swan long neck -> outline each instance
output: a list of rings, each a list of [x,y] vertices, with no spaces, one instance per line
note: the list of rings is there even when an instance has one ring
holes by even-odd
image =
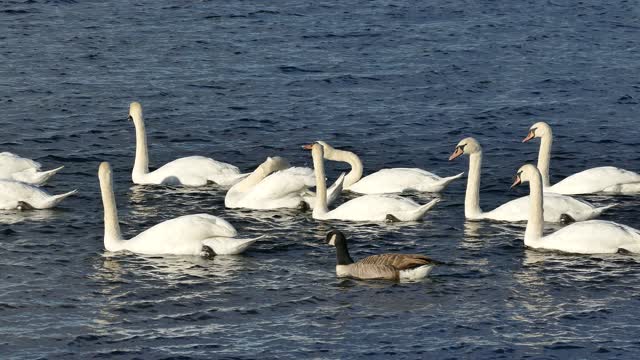
[[[115,198],[113,190],[111,173],[109,172],[100,176],[100,185],[104,211],[104,245],[107,250],[112,251],[116,251],[122,249],[122,238],[118,218]]]
[[[479,216],[482,212],[480,205],[479,195],[480,187],[480,181],[482,161],[482,150],[474,153],[470,154],[468,178],[465,199],[465,217],[472,218]]]
[[[553,141],[553,137],[550,128],[548,128],[547,133],[542,136],[539,151],[537,167],[541,174],[543,186],[546,188],[551,186],[550,183],[549,173],[551,154],[551,150]]]
[[[326,159],[333,161],[347,162],[351,166],[351,170],[346,176],[344,180],[343,187],[347,188],[361,179],[363,174],[363,167],[362,162],[358,156],[354,153],[349,151],[335,149],[331,149],[331,151],[326,151],[325,154]]]
[[[543,195],[542,180],[541,175],[536,171],[529,181],[530,183],[530,199],[529,216],[525,232],[524,241],[525,245],[536,247],[532,245],[542,239],[544,222]]]
[[[136,151],[135,160],[132,173],[132,176],[139,176],[147,174],[149,171],[148,164],[149,166],[148,150],[146,133],[145,122],[141,114],[138,118],[134,119],[134,123],[136,132]]]
[[[322,146],[315,144],[312,149],[312,153],[316,183],[316,200],[312,215],[314,218],[321,217],[328,212],[327,197],[327,190],[325,176],[323,153]]]

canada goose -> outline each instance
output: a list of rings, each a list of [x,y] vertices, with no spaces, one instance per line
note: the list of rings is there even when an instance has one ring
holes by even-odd
[[[327,234],[326,239],[327,243],[336,247],[337,258],[336,273],[337,277],[347,277],[359,279],[413,280],[421,279],[427,276],[438,262],[431,259],[423,255],[411,254],[383,254],[370,256],[356,262],[350,257],[347,245],[347,240],[341,231],[333,230]]]

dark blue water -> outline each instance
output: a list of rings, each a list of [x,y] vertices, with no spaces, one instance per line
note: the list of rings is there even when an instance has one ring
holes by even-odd
[[[198,153],[235,164],[247,172],[270,155],[284,156],[297,165],[311,165],[310,157],[299,145],[320,139],[360,154],[367,174],[383,167],[421,167],[444,176],[467,170],[467,159],[446,162],[458,140],[474,135],[486,149],[481,200],[485,211],[528,191],[507,191],[516,168],[537,156],[537,144],[520,144],[531,123],[547,120],[555,131],[552,182],[590,166],[610,165],[639,171],[638,118],[640,111],[640,6],[636,0],[604,5],[599,1],[303,1],[4,1],[0,3],[0,149],[36,159],[48,167],[67,166],[47,187],[54,193],[78,188],[81,192],[53,211],[0,213],[0,357],[21,359],[122,358],[356,358],[361,356],[452,359],[507,358],[639,358],[640,257],[624,255],[580,256],[535,251],[523,248],[523,225],[463,221],[464,180],[453,184],[442,196],[443,200],[421,223],[397,225],[318,222],[297,211],[260,212],[223,209],[224,190],[214,185],[197,189],[132,186],[129,174],[134,158],[134,128],[127,120],[129,101],[140,101],[145,108],[152,167],[179,157]],[[96,173],[100,160],[113,163],[121,224],[127,237],[167,218],[203,211],[224,217],[245,234],[267,234],[266,238],[242,256],[209,260],[187,257],[155,257],[105,253],[102,242],[102,213]],[[350,234],[352,255],[357,258],[381,252],[418,252],[449,263],[436,269],[428,280],[417,283],[366,282],[335,279],[334,249],[323,245],[324,234],[334,226]],[[621,203],[603,218],[640,228],[638,197],[590,197],[595,204]],[[333,164],[327,166],[332,179],[346,167]],[[432,195],[413,195],[416,200],[427,201]]]

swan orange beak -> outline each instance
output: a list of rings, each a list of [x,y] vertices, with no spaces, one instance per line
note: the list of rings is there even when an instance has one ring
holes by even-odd
[[[513,183],[510,188],[512,189],[522,183],[521,180],[520,176],[516,174],[515,179]]]
[[[305,144],[307,145],[303,145],[302,148],[306,150],[312,150],[313,146],[313,144]]]
[[[535,137],[535,133],[533,131],[529,131],[528,135],[521,141],[524,142],[522,143],[527,142]]]
[[[460,147],[456,147],[455,151],[452,154],[449,158],[449,162],[450,161],[462,155],[464,152]]]

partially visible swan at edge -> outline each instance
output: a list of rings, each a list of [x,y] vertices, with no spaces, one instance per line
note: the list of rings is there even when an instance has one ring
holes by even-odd
[[[440,192],[453,181],[463,176],[464,172],[450,177],[442,178],[428,171],[417,168],[396,168],[382,169],[363,178],[363,166],[361,160],[355,153],[347,151],[336,149],[332,147],[324,141],[318,141],[323,147],[325,159],[333,161],[346,162],[350,164],[352,169],[346,176],[344,181],[343,188],[356,193],[367,194],[402,193],[400,192],[411,190],[422,192]],[[311,149],[312,145],[305,145],[304,149]]]
[[[41,171],[41,164],[33,160],[21,157],[15,154],[8,152],[2,152],[0,155],[0,179],[6,179],[20,181],[28,184],[41,185],[63,168],[63,166],[47,171]]]
[[[490,219],[502,221],[525,221],[528,215],[529,199],[525,196],[508,202],[489,212],[483,212],[479,204],[479,196],[482,155],[482,148],[475,138],[468,137],[459,142],[449,160],[453,160],[463,154],[469,154],[469,166],[467,186],[465,198],[465,217],[471,220]],[[584,221],[598,216],[605,210],[614,205],[597,208],[585,202],[564,195],[548,193],[545,196],[545,221],[552,222],[561,222]]]
[[[77,190],[70,191],[70,192],[58,195],[52,195],[37,186],[13,180],[0,180],[0,208],[5,210],[14,209],[26,210],[29,209],[47,209],[55,207],[63,200],[69,196],[75,194]]]
[[[345,277],[368,280],[370,279],[401,280],[418,280],[426,277],[432,270],[435,265],[439,263],[423,255],[415,254],[399,254],[389,253],[369,256],[356,262],[350,257],[347,245],[347,240],[341,231],[334,230],[327,233],[326,240],[329,245],[335,246],[337,259],[336,272],[337,277]]]
[[[204,214],[185,215],[162,222],[142,232],[130,240],[123,240],[120,230],[112,182],[112,172],[109,163],[103,161],[99,168],[99,178],[104,211],[104,245],[106,250],[114,252],[125,250],[141,254],[163,254],[208,256],[213,255],[239,254],[260,238],[246,239],[237,239],[237,230],[225,220],[215,216]]]
[[[220,185],[227,186],[234,184],[241,180],[247,174],[240,174],[238,167],[201,156],[192,156],[176,159],[149,173],[149,163],[146,132],[142,109],[141,105],[137,102],[130,103],[129,118],[134,123],[136,132],[136,152],[134,166],[132,172],[132,181],[136,184],[160,184],[194,186],[202,186],[211,181]]]
[[[225,206],[229,208],[245,208],[262,210],[284,208],[298,208],[302,209],[313,208],[315,204],[315,195],[309,188],[316,185],[313,169],[302,167],[291,167],[286,159],[279,157],[269,157],[264,162],[245,178],[230,188],[225,197]],[[329,203],[337,199],[342,189],[343,174],[329,190]]]
[[[553,136],[551,128],[546,122],[539,122],[531,126],[528,134],[523,140],[524,143],[536,137],[541,139],[537,166],[542,175],[544,191],[568,195],[598,193],[599,192],[611,194],[625,194],[640,193],[640,174],[616,167],[609,166],[597,167],[589,169],[573,174],[554,185],[550,185],[549,172]]]
[[[439,199],[435,199],[424,205],[420,205],[410,199],[394,195],[364,195],[343,203],[338,207],[330,211],[328,210],[326,182],[325,177],[323,153],[323,148],[321,144],[316,143],[312,145],[312,152],[316,181],[316,203],[313,209],[312,215],[314,219],[325,220],[332,219],[354,221],[416,221],[422,218],[426,213],[429,210],[439,202]]]
[[[541,175],[537,168],[529,163],[519,169],[512,187],[525,182],[530,182],[530,202],[528,220],[524,237],[524,244],[531,248],[555,250],[571,253],[589,254],[614,253],[623,250],[636,253],[640,252],[640,231],[628,226],[609,221],[595,220],[574,223],[546,236],[543,236],[543,203],[547,198],[543,196],[543,184]]]

